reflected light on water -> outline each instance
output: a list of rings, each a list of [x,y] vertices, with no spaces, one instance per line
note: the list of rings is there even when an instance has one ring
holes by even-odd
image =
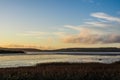
[[[0,58],[0,68],[8,67],[12,67],[25,66],[30,66],[35,65],[39,63],[43,63],[56,62],[75,62],[79,63],[92,62],[96,62],[107,63],[111,63],[117,61],[119,61],[120,60],[120,56],[107,56],[91,55],[62,55],[58,54],[60,55],[55,54],[52,54],[48,55],[1,55]]]

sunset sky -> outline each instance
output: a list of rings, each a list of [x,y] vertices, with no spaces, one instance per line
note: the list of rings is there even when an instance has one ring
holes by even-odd
[[[120,0],[0,0],[0,46],[3,47],[31,47],[43,49],[54,49],[58,48],[77,47],[120,47]]]

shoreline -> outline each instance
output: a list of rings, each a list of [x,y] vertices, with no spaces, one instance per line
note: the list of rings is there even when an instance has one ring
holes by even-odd
[[[119,57],[120,53],[120,52],[25,52],[23,53],[12,53],[14,54],[10,53],[7,53],[3,54],[5,53],[0,53],[0,56],[9,55],[94,55],[107,56],[112,56],[110,55],[115,56],[113,55],[117,56],[118,55]]]
[[[120,61],[116,61],[111,63],[107,63],[95,62],[52,62],[42,63],[38,63],[34,65],[26,66],[22,66],[14,67],[10,67],[0,68],[1,69],[8,69],[17,68],[15,69],[19,68],[23,68],[32,67],[33,68],[41,66],[54,65],[64,65],[62,66],[67,65],[92,65],[90,64],[94,65],[98,65],[96,64],[101,65],[111,65],[115,64],[116,65],[120,65]]]

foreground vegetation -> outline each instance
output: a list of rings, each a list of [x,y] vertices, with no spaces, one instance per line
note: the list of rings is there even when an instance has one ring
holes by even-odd
[[[39,64],[35,66],[31,67],[27,67],[11,68],[1,68],[0,71],[0,80],[120,80],[120,62],[115,62],[117,63],[109,64],[92,63],[49,63]]]

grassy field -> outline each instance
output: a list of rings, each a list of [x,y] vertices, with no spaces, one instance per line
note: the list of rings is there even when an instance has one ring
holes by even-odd
[[[0,71],[0,80],[120,80],[120,62],[115,62],[117,63],[108,64],[92,63],[49,63],[39,64],[35,66],[27,67],[11,68],[1,68]]]

